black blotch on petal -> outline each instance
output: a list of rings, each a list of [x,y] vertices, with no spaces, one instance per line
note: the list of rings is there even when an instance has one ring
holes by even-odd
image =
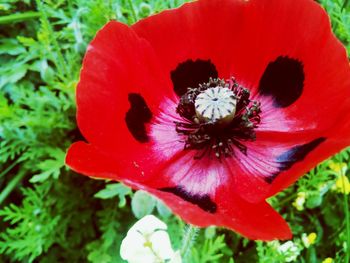
[[[269,63],[260,81],[259,86],[259,93],[266,96],[272,96],[274,99],[274,106],[282,108],[287,107],[294,103],[301,95],[303,91],[304,82],[305,78],[303,66],[302,62],[288,57],[284,57],[280,56],[274,61]]]
[[[270,176],[265,178],[265,182],[272,183],[275,178],[282,172],[291,168],[295,163],[303,160],[306,156],[323,142],[327,139],[324,137],[320,137],[308,143],[302,145],[298,145],[294,147],[282,154],[276,158],[276,161],[279,165],[279,172],[276,173]]]
[[[130,108],[125,116],[125,121],[128,128],[133,137],[138,141],[143,143],[149,140],[146,130],[145,124],[149,122],[152,118],[152,113],[146,103],[143,97],[139,94],[133,93],[128,94],[128,99],[130,103]]]
[[[204,83],[208,81],[210,77],[214,78],[218,78],[218,73],[216,68],[214,64],[209,60],[204,60],[198,59],[194,61],[192,60],[188,60],[179,64],[175,70],[171,71],[171,80],[172,80],[175,93],[180,97],[186,93],[188,87],[196,88],[200,84]]]
[[[158,189],[165,192],[171,193],[178,196],[186,201],[187,201],[198,206],[199,207],[203,210],[210,213],[215,213],[217,209],[217,205],[213,202],[208,194],[202,195],[197,194],[193,194],[188,192],[180,186],[175,186],[177,187],[169,187]]]

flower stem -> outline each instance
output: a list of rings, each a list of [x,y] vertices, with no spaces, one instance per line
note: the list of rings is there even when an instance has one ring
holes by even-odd
[[[350,218],[349,207],[348,198],[347,194],[346,189],[345,175],[343,169],[340,169],[340,172],[342,180],[342,186],[344,199],[344,211],[345,215],[346,233],[346,242],[345,261],[343,262],[350,262]],[[342,163],[343,161],[343,157],[341,153],[337,156],[339,156],[339,162]]]
[[[182,241],[182,246],[180,252],[182,256],[183,259],[185,259],[188,253],[195,242],[197,236],[199,231],[199,228],[189,224],[190,225],[185,226],[184,233]]]
[[[345,214],[346,230],[347,241],[346,248],[346,257],[345,262],[350,262],[350,219],[349,210],[348,197],[345,191],[344,192],[344,210]],[[345,182],[343,177],[343,189],[345,189]]]
[[[14,168],[20,161],[18,158],[16,161],[15,161],[11,164],[5,169],[0,173],[0,178],[2,178],[4,176]]]
[[[133,20],[133,24],[134,23],[138,20],[134,6],[132,2],[132,0],[128,0],[128,3],[130,7],[132,18]]]
[[[0,17],[0,24],[4,24],[20,22],[40,17],[40,13],[38,12],[29,11],[29,12],[20,13],[14,14],[9,15]]]
[[[285,204],[290,202],[290,201],[294,199],[299,195],[296,193],[294,193],[286,197],[279,202],[279,206],[282,207],[284,207]]]
[[[21,172],[19,172],[7,185],[1,192],[0,195],[0,205],[7,197],[14,189],[18,184],[24,177],[27,174],[23,171]]]

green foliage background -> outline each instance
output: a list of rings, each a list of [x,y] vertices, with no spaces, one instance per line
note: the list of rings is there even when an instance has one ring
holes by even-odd
[[[152,212],[168,224],[169,232],[174,248],[179,249],[181,245],[183,222],[176,217],[160,202],[142,192],[135,193],[119,183],[94,180],[76,174],[63,165],[66,148],[81,137],[75,123],[75,106],[74,99],[82,58],[87,45],[99,28],[112,19],[129,24],[165,9],[177,7],[185,2],[181,0],[62,0],[30,1],[5,0],[0,3],[0,216],[0,262],[90,262],[99,263],[122,262],[119,255],[119,246],[128,229],[141,216]],[[321,164],[291,187],[269,201],[281,212],[291,225],[295,234],[293,241],[300,254],[294,262],[321,262],[329,256],[336,262],[348,262],[350,251],[349,205],[347,195],[333,190],[340,172],[333,168],[335,164],[344,163],[349,164],[349,150],[344,152]],[[278,248],[282,244],[277,241],[268,243],[249,241],[228,230],[211,227],[199,233],[197,240],[184,262],[290,262],[289,253],[281,253]],[[334,32],[350,52],[350,10],[342,0],[320,0],[332,18]],[[317,234],[316,243],[306,248],[301,236],[313,232]],[[305,193],[305,203],[300,212],[293,204],[299,193]]]

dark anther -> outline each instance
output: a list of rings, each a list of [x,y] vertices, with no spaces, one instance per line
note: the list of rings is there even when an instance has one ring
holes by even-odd
[[[213,202],[208,194],[203,195],[197,194],[193,194],[186,191],[183,187],[179,186],[175,187],[169,187],[158,189],[162,191],[171,193],[178,196],[186,201],[187,201],[198,206],[199,207],[203,210],[210,213],[215,213],[217,209],[217,205]]]
[[[227,81],[220,79],[214,79],[210,78],[209,82],[200,84],[196,87],[188,88],[186,93],[182,96],[176,110],[179,115],[183,118],[183,121],[175,122],[176,126],[176,131],[180,134],[184,135],[184,149],[196,149],[199,153],[195,156],[196,160],[206,155],[214,154],[219,159],[223,157],[229,157],[234,155],[234,148],[236,148],[244,154],[247,154],[247,149],[243,141],[253,141],[256,139],[255,130],[260,122],[260,103],[256,101],[251,101],[249,90],[239,85],[234,78]],[[219,100],[221,104],[216,104]],[[219,109],[217,105],[222,105]]]
[[[274,105],[277,107],[287,107],[294,103],[301,95],[303,91],[304,81],[305,78],[304,73],[303,65],[300,61],[288,57],[284,57],[280,56],[274,61],[269,63],[260,81],[259,86],[259,90],[260,94],[273,97],[274,99]]]
[[[171,73],[171,79],[173,83],[175,93],[179,96],[181,96],[187,92],[187,87],[196,87],[200,84],[206,82],[210,77],[214,78],[218,78],[218,73],[214,64],[209,60],[204,60],[198,59],[194,61],[192,60],[188,60],[184,62],[179,64]]]
[[[133,93],[128,94],[128,99],[130,103],[130,108],[126,114],[125,118],[126,124],[130,132],[137,141],[142,142],[147,142],[148,140],[145,124],[149,122],[152,118],[152,113],[148,107],[143,97],[139,94]]]

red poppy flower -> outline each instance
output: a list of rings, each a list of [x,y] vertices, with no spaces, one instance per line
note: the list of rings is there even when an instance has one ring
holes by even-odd
[[[136,189],[143,189],[162,199],[172,210],[187,222],[200,226],[217,225],[232,229],[249,238],[266,240],[291,238],[291,232],[286,221],[264,200],[285,188],[318,163],[348,145],[350,128],[348,123],[350,106],[350,70],[345,50],[332,33],[328,16],[316,2],[309,0],[199,0],[140,21],[130,27],[114,21],[109,23],[99,31],[89,46],[85,57],[77,90],[77,123],[87,142],[75,142],[68,151],[66,162],[74,170],[89,176],[118,180]]]

